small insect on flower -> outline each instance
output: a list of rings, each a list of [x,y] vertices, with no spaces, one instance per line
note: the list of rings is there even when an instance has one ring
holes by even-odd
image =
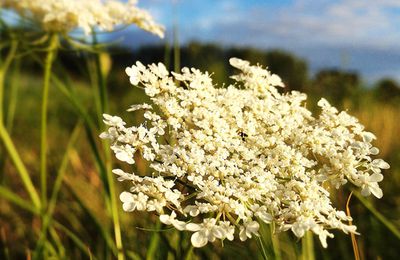
[[[242,141],[246,141],[246,139],[248,136],[249,135],[244,132],[242,131],[244,130],[239,129],[238,128],[237,133],[241,138]]]

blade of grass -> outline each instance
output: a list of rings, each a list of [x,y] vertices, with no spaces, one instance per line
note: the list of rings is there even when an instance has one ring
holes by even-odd
[[[15,63],[11,77],[12,79],[10,85],[10,93],[8,99],[9,101],[5,123],[7,129],[10,134],[12,131],[14,120],[15,113],[17,105],[18,94],[19,88],[20,71],[21,59],[15,59]]]
[[[34,214],[35,215],[40,216],[40,211],[29,203],[27,202],[19,196],[7,188],[2,186],[0,186],[0,195],[4,198],[8,200],[18,206]],[[73,242],[87,255],[88,255],[87,248],[85,244],[83,243],[81,239],[74,234],[70,230],[60,223],[56,221],[53,222],[54,226],[60,229],[69,237],[70,237]],[[51,229],[50,232],[54,232]]]
[[[34,253],[33,255],[33,259],[38,259],[38,260],[42,259],[57,258],[59,258],[56,256],[58,256],[57,252],[54,246],[48,241],[46,241],[45,245],[46,253],[50,253],[50,256],[47,254],[40,258],[35,257]]]
[[[41,122],[40,141],[41,139],[40,146],[40,172],[41,194],[41,199],[44,208],[47,203],[47,122],[48,102],[48,98],[52,68],[53,61],[54,61],[59,39],[57,34],[50,35],[49,48],[46,55],[44,67],[43,90],[42,95],[41,118]]]
[[[85,204],[83,201],[68,182],[64,182],[66,183],[66,187],[71,194],[74,198],[75,200],[83,210],[84,212],[91,220],[95,225],[96,229],[100,230],[100,232],[109,248],[110,248],[115,255],[117,255],[117,249],[111,236],[106,230],[107,229],[103,226],[105,225],[101,223],[100,222],[91,211]]]
[[[125,258],[123,252],[123,248],[120,224],[119,218],[119,214],[117,202],[115,189],[114,178],[112,171],[111,153],[108,140],[103,140],[103,149],[105,157],[106,172],[106,176],[108,184],[109,194],[108,198],[109,198],[113,223],[115,243],[117,248],[118,254],[117,256],[118,260],[122,260]],[[93,79],[94,89],[96,89],[96,84],[98,89],[97,94],[99,95],[95,95],[96,103],[100,104],[100,110],[97,110],[97,114],[100,125],[102,121],[103,114],[108,112],[108,101],[106,83],[105,75],[103,75],[102,71],[99,53],[96,53],[94,61],[94,73],[90,73],[90,75],[96,75]],[[96,33],[93,33],[93,43],[97,45]]]
[[[58,170],[55,182],[54,182],[52,194],[48,206],[47,211],[43,217],[42,221],[41,233],[39,237],[39,241],[37,243],[34,255],[42,255],[42,250],[47,238],[47,230],[51,221],[52,217],[56,204],[57,198],[63,179],[70,157],[70,153],[78,138],[81,126],[81,122],[78,122],[75,127],[72,133],[70,138],[60,166]]]
[[[18,42],[15,38],[11,40],[11,45],[7,55],[5,59],[2,63],[0,67],[0,124],[4,124],[4,103],[5,105],[4,98],[5,78],[7,74],[8,69],[15,57],[17,50],[18,46]],[[3,164],[4,166],[6,156],[2,154],[5,152],[3,151],[2,147],[0,147],[0,152],[1,162],[0,164],[2,170],[3,168]],[[4,171],[3,169],[0,174],[0,177],[1,183],[4,178]]]
[[[64,245],[63,245],[59,236],[55,230],[56,229],[50,228],[49,232],[53,241],[54,241],[58,249],[58,258],[61,259],[65,259],[65,250]]]
[[[148,260],[155,259],[157,250],[158,250],[158,245],[160,240],[160,236],[158,232],[152,232],[151,238],[150,239],[150,243],[147,250],[146,255],[146,260]],[[161,222],[157,221],[154,229],[157,230],[161,229]]]
[[[257,240],[259,249],[261,249],[262,257],[263,255],[264,260],[267,260],[268,259],[268,255],[265,249],[264,244],[261,237],[259,235],[257,238],[258,242]]]
[[[91,256],[88,250],[88,248],[86,244],[77,236],[66,227],[63,225],[57,222],[54,222],[54,226],[64,232],[74,243],[86,256],[90,258]],[[92,256],[93,259],[97,259],[96,258]]]
[[[4,89],[5,79],[8,69],[10,65],[14,59],[18,46],[18,42],[16,39],[12,39],[10,48],[8,53],[3,63],[1,64],[0,69],[0,123],[4,124]]]
[[[34,205],[37,209],[41,209],[41,204],[40,199],[36,190],[32,182],[28,172],[19,155],[8,133],[3,124],[0,123],[0,135],[6,149],[17,170],[28,193]]]
[[[88,138],[89,144],[95,159],[96,166],[100,174],[100,177],[103,183],[104,189],[105,187],[106,194],[110,194],[109,193],[108,183],[106,175],[106,168],[100,154],[99,150],[97,146],[95,137],[93,136],[93,132],[97,129],[92,119],[88,114],[71,90],[71,88],[68,88],[59,78],[54,75],[52,79],[57,87],[67,98],[75,108],[79,116],[83,119],[85,126],[85,131]]]
[[[126,254],[128,258],[135,260],[141,260],[142,258],[136,253],[132,251],[128,250],[127,250]]]
[[[386,217],[376,210],[374,206],[357,191],[353,190],[353,193],[364,206],[381,222],[384,226],[390,230],[393,235],[399,239],[400,239],[400,232],[392,222],[386,218]]]
[[[38,215],[40,212],[36,207],[29,202],[25,200],[15,193],[10,190],[9,188],[2,186],[0,186],[0,196],[11,202],[15,204],[21,208],[26,210],[36,215]]]

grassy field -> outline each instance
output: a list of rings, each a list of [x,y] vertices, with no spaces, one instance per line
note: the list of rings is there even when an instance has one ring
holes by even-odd
[[[117,257],[120,246],[114,230],[120,228],[123,247],[122,254],[128,259],[263,259],[256,239],[245,243],[224,241],[224,246],[217,242],[200,249],[193,249],[190,245],[190,234],[179,232],[159,223],[157,216],[138,212],[131,213],[123,212],[119,200],[112,202],[112,196],[118,196],[125,186],[107,173],[110,168],[124,167],[111,157],[105,146],[98,137],[103,128],[100,115],[107,110],[114,114],[130,116],[131,122],[139,122],[141,116],[124,111],[132,104],[141,103],[148,100],[141,89],[132,87],[122,68],[115,70],[109,76],[110,57],[100,58],[95,55],[87,60],[88,68],[77,76],[64,70],[57,59],[50,87],[48,110],[47,197],[52,207],[39,210],[33,206],[21,180],[19,170],[5,149],[1,146],[0,193],[0,259],[46,258],[75,259],[112,259]],[[337,101],[377,136],[376,146],[380,149],[382,158],[392,166],[384,172],[385,178],[382,183],[384,194],[382,199],[353,196],[350,205],[351,213],[361,235],[356,237],[362,259],[395,259],[399,258],[400,234],[400,194],[398,190],[400,186],[400,125],[400,107],[395,103],[378,101],[370,92],[364,95],[359,95],[347,100]],[[43,80],[41,74],[23,66],[21,61],[13,63],[6,77],[4,98],[5,118],[7,129],[36,189],[41,191],[40,166],[40,133],[42,88]],[[311,238],[311,251],[314,256],[305,255],[305,243],[288,232],[275,234],[273,226],[264,225],[261,230],[264,246],[269,259],[348,259],[354,258],[351,237],[335,231],[335,239],[328,240],[328,249],[323,249],[316,238]],[[337,208],[344,210],[351,187],[336,191],[334,200]],[[132,170],[144,174],[147,170],[146,163],[140,162]],[[216,71],[224,71],[224,67],[214,65]],[[309,96],[316,96],[314,92],[308,92]],[[133,60],[124,62],[134,64]]]

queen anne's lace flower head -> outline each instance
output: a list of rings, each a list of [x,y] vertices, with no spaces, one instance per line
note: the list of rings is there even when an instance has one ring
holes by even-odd
[[[76,28],[81,28],[86,33],[90,33],[93,27],[97,27],[102,30],[111,31],[117,26],[122,25],[136,24],[138,27],[162,37],[164,30],[162,26],[155,23],[153,19],[149,13],[137,7],[137,0],[130,0],[125,3],[115,0],[20,0],[0,0],[0,7],[10,8],[16,11],[25,17],[32,18],[36,21],[41,24],[46,31],[57,32],[68,32]]]
[[[376,137],[364,129],[357,119],[344,112],[339,112],[324,99],[317,102],[322,111],[316,118],[303,106],[307,95],[294,91],[287,94],[280,94],[275,87],[284,85],[280,78],[259,66],[251,66],[249,62],[234,58],[229,62],[242,72],[233,77],[239,83],[223,88],[215,88],[209,74],[195,69],[183,68],[181,73],[169,73],[162,64],[154,64],[146,67],[139,62],[126,70],[132,84],[142,84],[146,93],[152,100],[153,106],[145,104],[133,105],[130,110],[143,110],[145,122],[138,126],[127,127],[124,121],[119,117],[104,115],[104,121],[110,128],[100,136],[111,141],[111,148],[120,160],[134,165],[136,153],[150,163],[151,174],[144,176],[125,172],[120,169],[113,170],[119,180],[132,182],[131,190],[122,192],[120,197],[125,211],[139,210],[156,212],[160,217],[161,222],[176,228],[193,232],[191,239],[193,246],[200,247],[216,240],[234,240],[235,233],[242,241],[257,235],[261,222],[274,223],[279,231],[291,230],[297,237],[302,237],[309,230],[318,235],[323,246],[327,247],[326,238],[334,236],[329,229],[339,229],[347,233],[356,233],[356,226],[345,224],[352,218],[332,206],[328,187],[338,188],[348,182],[360,187],[363,195],[372,194],[379,198],[383,196],[378,184],[382,179],[381,169],[386,169],[390,167],[384,160],[371,158],[379,152],[370,142]]]

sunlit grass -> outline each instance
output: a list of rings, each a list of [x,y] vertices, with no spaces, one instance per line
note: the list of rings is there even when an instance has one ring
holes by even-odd
[[[159,223],[157,216],[140,213],[123,213],[117,197],[125,184],[113,185],[117,182],[111,172],[112,165],[123,166],[112,160],[107,145],[98,139],[102,123],[101,117],[104,112],[125,113],[130,104],[149,101],[140,90],[130,87],[127,79],[118,81],[118,86],[110,85],[107,81],[110,71],[117,72],[124,78],[123,67],[113,71],[111,57],[104,51],[99,54],[95,52],[88,55],[86,72],[72,76],[55,61],[54,70],[49,77],[46,131],[41,133],[41,103],[43,79],[41,74],[25,68],[23,63],[13,63],[8,70],[13,72],[0,74],[5,86],[3,108],[4,124],[0,128],[4,145],[1,149],[1,158],[4,162],[0,187],[0,258],[5,259],[25,258],[29,256],[41,256],[73,259],[77,258],[110,259],[118,257],[132,259],[261,259],[265,256],[269,259],[320,259],[332,259],[352,257],[351,237],[335,233],[336,238],[325,251],[309,234],[302,241],[290,234],[274,232],[274,226],[262,226],[260,238],[242,243],[236,241],[210,244],[201,249],[192,249],[190,242],[190,234],[177,232]],[[387,172],[383,184],[385,196],[382,200],[364,199],[358,195],[350,201],[351,213],[361,235],[358,239],[361,257],[396,256],[395,246],[399,244],[400,210],[400,200],[398,189],[400,182],[400,145],[399,132],[400,107],[372,100],[368,103],[362,103],[351,111],[378,139],[376,145],[392,167]],[[40,178],[41,162],[40,141],[45,134],[47,142],[47,154],[45,162],[47,173]],[[337,199],[337,208],[345,209],[345,191],[340,190]],[[144,173],[148,170],[146,163],[139,163],[132,170]],[[225,68],[214,62],[209,71],[223,72]],[[33,59],[40,72],[43,66],[34,58],[25,55],[24,59]],[[140,123],[141,116],[135,114],[129,120]],[[46,202],[48,207],[42,208],[42,202]],[[43,199],[38,198],[41,190]]]

